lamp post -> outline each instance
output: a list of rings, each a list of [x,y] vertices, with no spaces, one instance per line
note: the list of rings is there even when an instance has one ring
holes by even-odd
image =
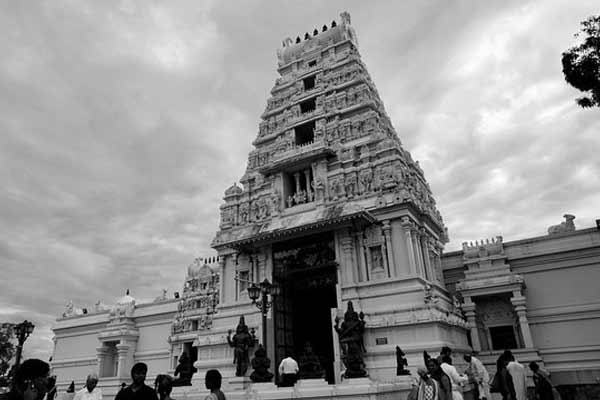
[[[258,285],[252,283],[248,289],[248,296],[261,312],[262,318],[262,344],[266,353],[267,349],[267,343],[266,320],[267,314],[273,303],[273,297],[279,295],[280,291],[279,286],[270,282],[266,278]]]
[[[13,329],[17,338],[18,344],[17,343],[16,356],[15,367],[19,365],[21,360],[22,352],[23,345],[27,338],[30,336],[34,329],[35,325],[29,321],[26,320],[21,323],[15,325]]]

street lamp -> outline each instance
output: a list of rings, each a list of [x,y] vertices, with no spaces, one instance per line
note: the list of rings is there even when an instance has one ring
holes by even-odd
[[[262,344],[266,352],[267,349],[267,344],[266,321],[267,314],[273,303],[273,297],[280,294],[280,289],[278,285],[270,283],[266,277],[258,286],[253,282],[247,290],[249,297],[261,312],[262,318]]]
[[[26,320],[21,323],[15,325],[13,329],[17,338],[18,343],[17,346],[16,356],[15,367],[19,365],[21,358],[23,345],[26,339],[30,336],[34,329],[35,325],[29,321]]]

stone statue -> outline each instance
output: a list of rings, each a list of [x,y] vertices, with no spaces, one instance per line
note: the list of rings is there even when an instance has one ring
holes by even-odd
[[[565,218],[565,221],[558,225],[554,225],[549,227],[548,230],[548,234],[550,235],[559,234],[567,232],[571,232],[575,231],[575,226],[573,222],[573,221],[576,217],[573,215],[569,214],[565,214],[563,217]]]
[[[397,369],[396,374],[397,376],[406,375],[410,375],[409,371],[404,368],[408,366],[407,358],[406,360],[405,356],[405,353],[401,350],[399,346],[396,346],[396,351]]]
[[[191,360],[186,352],[183,352],[179,358],[179,362],[174,372],[174,376],[176,377],[173,382],[173,386],[187,386],[191,385],[191,379],[194,372],[194,368]]]
[[[74,315],[74,306],[72,300],[69,300],[69,301],[65,307],[65,310],[63,314],[63,317],[68,317]]]
[[[365,326],[364,315],[361,311],[360,315],[354,311],[352,302],[348,300],[347,310],[344,316],[344,320],[339,327],[339,316],[335,320],[335,329],[338,334],[342,351],[342,360],[346,368],[344,375],[345,378],[350,378],[365,377],[367,373],[364,367],[363,355],[365,351],[363,337]]]
[[[251,365],[254,370],[250,376],[250,379],[254,382],[270,382],[273,377],[273,373],[269,372],[270,364],[270,359],[266,356],[266,351],[261,344],[257,349],[254,354]]]
[[[236,376],[244,376],[249,366],[249,359],[248,352],[250,348],[254,346],[255,342],[254,336],[250,334],[243,315],[241,315],[239,321],[235,335],[231,336],[232,330],[228,331],[227,341],[230,346],[234,348],[234,358],[233,363],[236,364]]]
[[[317,355],[315,355],[309,342],[306,342],[304,348],[303,354],[299,357],[299,377],[302,379],[316,379],[323,378],[324,374],[324,371]]]

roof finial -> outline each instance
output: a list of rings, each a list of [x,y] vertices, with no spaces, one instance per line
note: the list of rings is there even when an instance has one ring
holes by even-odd
[[[324,32],[328,30],[327,25],[323,25],[322,30],[322,32]]]
[[[313,32],[313,36],[319,35],[317,34],[319,33],[317,29],[315,28]]]
[[[126,295],[129,295],[130,293],[129,288],[127,288],[126,293]]]
[[[308,40],[310,37],[309,33],[307,32],[306,31],[304,38],[304,40]]]
[[[335,20],[333,20],[331,24],[332,29],[333,28],[337,26],[337,24]]]
[[[300,43],[301,41],[300,37],[298,36],[297,35],[296,42],[296,43]]]

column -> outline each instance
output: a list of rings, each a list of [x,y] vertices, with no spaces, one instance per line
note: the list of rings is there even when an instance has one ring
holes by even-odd
[[[385,240],[385,246],[387,255],[388,265],[388,277],[396,276],[396,269],[394,260],[392,244],[391,239],[391,226],[389,220],[384,220],[382,230]]]
[[[417,270],[415,257],[414,252],[414,247],[412,241],[412,235],[411,233],[414,228],[414,223],[407,217],[403,217],[401,223],[405,233],[406,242],[406,246],[408,254],[409,264],[409,272],[416,275],[418,274]]]
[[[413,251],[415,255],[416,266],[418,275],[426,279],[423,263],[422,254],[419,235],[416,226],[411,232],[411,239],[413,246]]]
[[[223,304],[224,300],[224,279],[225,257],[227,256],[221,255],[219,257],[218,255],[219,275],[219,304]]]
[[[128,377],[130,373],[127,363],[128,354],[130,347],[130,345],[120,343],[116,345],[118,358],[117,371],[117,377],[122,378]]]
[[[471,339],[472,345],[474,351],[481,351],[481,343],[479,337],[479,333],[477,328],[476,315],[476,305],[472,302],[471,297],[465,295],[463,304],[462,309],[467,320],[470,328]]]
[[[353,242],[352,237],[348,235],[341,238],[340,243],[342,251],[343,257],[343,267],[342,274],[344,283],[352,283],[357,281],[355,277],[352,253],[353,247]]]
[[[301,191],[300,176],[300,172],[295,172],[294,175],[296,189],[295,193],[299,193]]]
[[[365,252],[363,241],[363,231],[355,231],[354,235],[356,246],[357,265],[358,271],[357,281],[363,281],[363,282],[368,280],[367,268],[365,260],[364,252]]]
[[[100,378],[104,377],[104,370],[106,355],[108,350],[106,346],[102,345],[96,349],[97,353],[98,367],[98,375]]]
[[[307,169],[305,171],[304,169],[305,180],[306,182],[307,202],[310,202],[311,196],[311,186],[310,175],[310,171],[311,170]]]
[[[517,314],[521,332],[525,347],[528,348],[533,348],[534,346],[531,333],[526,314],[526,298],[521,293],[521,291],[513,291],[513,297],[511,298],[511,302],[513,305]]]

